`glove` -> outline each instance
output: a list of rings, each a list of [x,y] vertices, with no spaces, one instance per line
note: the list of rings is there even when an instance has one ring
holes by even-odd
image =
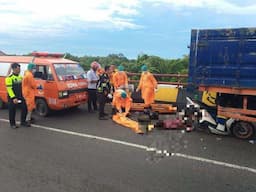
[[[110,100],[111,99],[113,98],[112,94],[109,93],[107,96]]]

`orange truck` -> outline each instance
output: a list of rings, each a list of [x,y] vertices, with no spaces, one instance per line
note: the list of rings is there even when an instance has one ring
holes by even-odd
[[[3,108],[7,101],[7,93],[5,83],[5,79],[11,72],[11,64],[15,62],[19,63],[21,66],[21,75],[23,76],[28,64],[32,62],[37,66],[34,72],[33,72],[38,88],[35,94],[36,109],[37,113],[41,116],[47,116],[51,110],[61,110],[63,109],[77,107],[82,104],[86,103],[88,98],[87,89],[88,84],[86,74],[85,72],[78,62],[73,61],[68,59],[65,59],[63,54],[55,53],[38,52],[34,52],[29,56],[0,56],[0,108]]]

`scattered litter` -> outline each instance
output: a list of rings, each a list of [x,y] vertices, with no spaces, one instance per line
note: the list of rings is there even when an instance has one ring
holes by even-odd
[[[256,140],[249,140],[249,143],[254,144],[256,143]]]
[[[216,140],[218,141],[222,140],[222,138],[217,137]]]
[[[194,129],[191,127],[186,127],[186,131],[189,132],[190,132]]]

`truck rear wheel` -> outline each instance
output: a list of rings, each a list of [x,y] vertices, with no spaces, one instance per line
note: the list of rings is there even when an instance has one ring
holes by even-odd
[[[253,124],[245,121],[239,121],[235,123],[232,127],[232,132],[234,136],[240,139],[248,139],[253,137],[255,132],[255,128],[254,128]]]
[[[36,111],[38,115],[39,113],[39,115],[44,117],[48,115],[49,113],[49,108],[45,100],[43,99],[36,99]]]

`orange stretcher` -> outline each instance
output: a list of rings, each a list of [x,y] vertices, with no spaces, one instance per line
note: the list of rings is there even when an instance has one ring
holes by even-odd
[[[177,107],[174,107],[170,104],[151,104],[152,110],[152,111],[157,112],[161,114],[162,112],[162,114],[175,113],[177,112]],[[132,103],[131,108],[130,110],[133,111],[143,111],[145,107],[145,104],[143,103]]]
[[[143,132],[139,127],[139,123],[136,121],[130,119],[124,116],[126,115],[123,114],[117,114],[112,116],[112,120],[118,124],[119,124],[126,127],[131,129],[132,130],[136,133],[138,134],[142,134]]]

